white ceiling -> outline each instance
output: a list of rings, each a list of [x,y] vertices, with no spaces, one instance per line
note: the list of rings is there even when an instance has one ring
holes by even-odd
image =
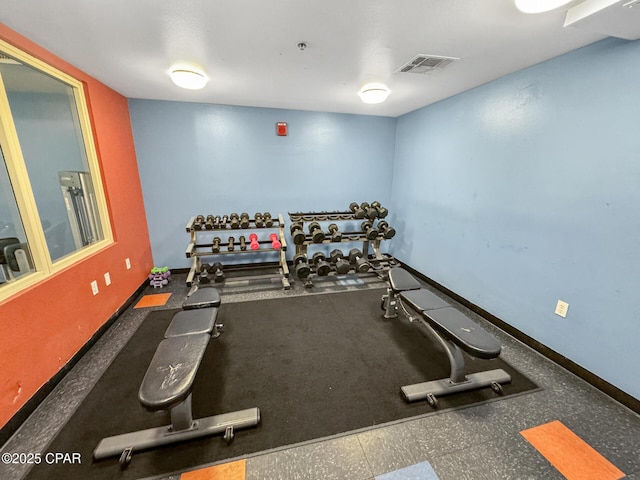
[[[129,98],[156,99],[391,116],[400,115],[604,38],[602,35],[563,25],[567,8],[536,15],[520,13],[511,0],[90,0],[0,0],[0,21],[45,48]],[[393,72],[419,53],[461,58],[441,71],[428,76]],[[204,70],[211,80],[201,91],[184,90],[173,85],[166,72],[174,65],[193,64]],[[356,93],[364,83],[385,82],[392,92],[385,104],[363,105]],[[296,46],[301,40],[309,46],[303,51]]]

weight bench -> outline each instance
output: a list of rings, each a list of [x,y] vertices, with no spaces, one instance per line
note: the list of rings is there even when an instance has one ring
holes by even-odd
[[[165,334],[166,338],[160,342],[141,384],[138,395],[140,403],[149,411],[170,410],[171,425],[160,427],[109,437],[100,441],[93,454],[94,459],[98,460],[119,455],[121,468],[125,468],[131,460],[133,452],[216,434],[224,432],[224,439],[229,443],[234,439],[234,430],[256,426],[260,421],[260,412],[257,407],[193,420],[191,403],[192,399],[191,390],[200,364],[211,337],[209,333],[222,326],[215,323],[218,308],[202,308],[204,309],[182,311],[175,315]]]
[[[510,375],[501,369],[465,374],[465,367],[463,351],[474,357],[485,359],[497,358],[501,351],[501,346],[497,339],[465,315],[452,307],[444,300],[422,287],[418,281],[408,272],[401,268],[393,268],[388,271],[389,286],[386,294],[382,298],[381,306],[387,319],[396,318],[398,307],[402,310],[411,322],[419,320],[444,348],[450,362],[451,370],[449,378],[400,387],[405,399],[410,402],[426,399],[431,406],[437,407],[437,397],[458,392],[483,388],[489,386],[497,393],[502,393],[502,384],[512,381]],[[415,316],[409,313],[406,305],[419,315]]]

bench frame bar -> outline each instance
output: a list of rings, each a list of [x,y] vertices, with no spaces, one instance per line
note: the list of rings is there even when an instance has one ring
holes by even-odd
[[[93,454],[95,460],[121,455],[127,448],[133,453],[188,440],[227,432],[230,428],[232,430],[254,427],[260,423],[260,411],[257,407],[203,418],[193,421],[191,417],[191,393],[187,399],[171,409],[172,425],[153,428],[105,438],[100,441]]]

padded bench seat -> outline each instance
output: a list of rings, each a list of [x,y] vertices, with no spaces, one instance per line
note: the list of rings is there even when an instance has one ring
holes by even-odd
[[[397,267],[389,270],[388,276],[390,287],[394,293],[411,290],[417,290],[422,288],[420,283],[407,271],[401,268]]]
[[[422,289],[415,290],[403,291],[400,296],[409,306],[417,312],[422,312],[426,310],[431,310],[450,307],[449,303],[439,297],[430,291],[420,288]]]
[[[185,299],[182,306],[185,310],[202,308],[219,307],[221,303],[220,293],[215,287],[198,287],[190,296]]]
[[[453,308],[445,301],[428,290],[421,289],[419,290],[405,291],[399,294],[400,299],[414,310],[422,314],[425,321],[438,332],[458,345],[461,349],[473,356],[488,359],[500,356],[501,346],[497,339],[461,312]]]
[[[210,335],[204,334],[180,336],[165,339],[160,342],[145,375],[139,390],[139,399],[142,405],[149,410],[153,411],[170,409],[182,402],[190,395],[192,386],[199,366],[210,339]]]
[[[203,308],[179,311],[174,316],[164,335],[165,338],[176,337],[186,335],[200,334],[204,333],[211,334],[216,326],[216,321],[218,308],[213,307]]]
[[[424,311],[423,315],[425,319],[434,329],[459,346],[462,350],[475,357],[489,359],[498,357],[501,351],[501,345],[498,340],[485,330],[462,313],[451,307],[434,310]]]

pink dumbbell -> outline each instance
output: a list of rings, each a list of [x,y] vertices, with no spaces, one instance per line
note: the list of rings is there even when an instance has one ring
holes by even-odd
[[[270,239],[272,242],[272,247],[276,250],[282,249],[281,248],[281,244],[278,238],[277,234],[273,233],[271,234],[270,235]]]
[[[250,242],[250,247],[252,250],[256,250],[259,249],[258,237],[257,234],[253,233],[252,232],[249,236]]]

